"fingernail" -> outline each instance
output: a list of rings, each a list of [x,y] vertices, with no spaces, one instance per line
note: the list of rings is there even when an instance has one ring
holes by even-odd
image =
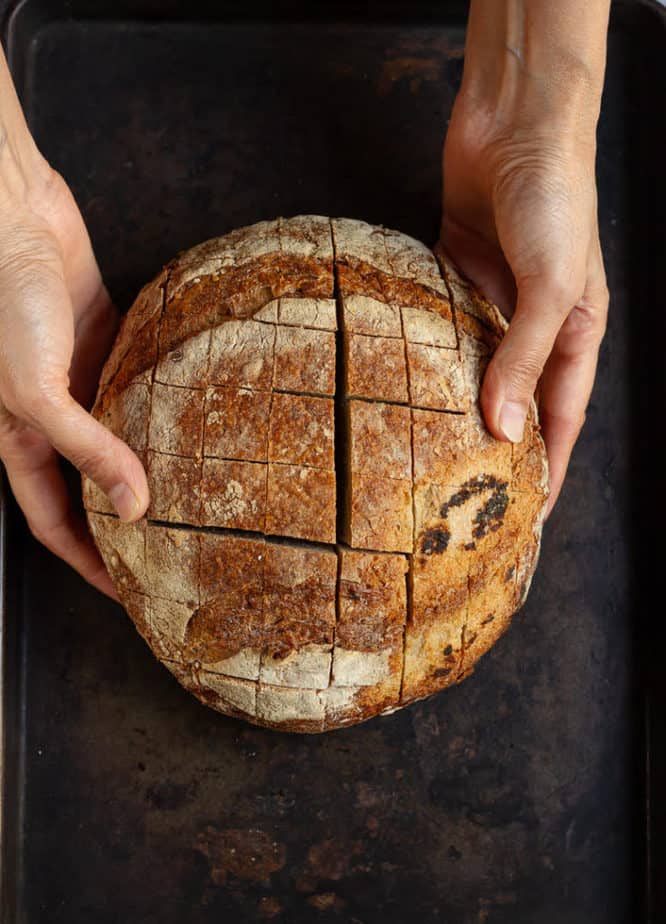
[[[140,508],[139,501],[137,497],[127,484],[119,483],[109,490],[107,496],[115,508],[121,520],[126,521],[131,521],[137,514]]]
[[[502,406],[499,419],[500,428],[508,440],[514,443],[522,442],[526,415],[526,411],[523,406],[515,402],[507,401]]]

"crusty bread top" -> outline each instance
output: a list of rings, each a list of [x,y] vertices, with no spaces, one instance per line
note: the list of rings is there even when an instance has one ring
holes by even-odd
[[[152,498],[147,516],[137,524],[120,524],[103,495],[85,478],[84,495],[92,530],[128,612],[155,652],[187,688],[213,707],[266,725],[304,731],[320,731],[394,709],[463,678],[506,627],[525,595],[536,564],[548,481],[546,458],[533,405],[522,444],[499,443],[486,431],[477,401],[486,365],[507,327],[503,316],[456,269],[446,255],[400,233],[352,219],[301,216],[259,223],[204,243],[176,257],[140,293],[125,320],[104,369],[93,413],[133,448],[146,466]]]

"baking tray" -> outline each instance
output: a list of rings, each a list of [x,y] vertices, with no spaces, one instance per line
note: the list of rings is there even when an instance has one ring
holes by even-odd
[[[127,618],[33,541],[7,494],[2,502],[3,677],[2,923],[9,924],[288,922],[499,924],[603,924],[665,920],[664,888],[658,876],[666,832],[663,797],[665,697],[657,629],[648,604],[663,557],[658,490],[663,446],[657,395],[665,395],[657,278],[663,264],[663,137],[665,24],[657,4],[629,1],[614,8],[599,138],[600,224],[612,298],[610,322],[586,424],[560,501],[546,528],[541,562],[530,596],[511,628],[463,685],[395,714],[324,736],[301,737],[254,728],[200,707],[153,658]],[[44,153],[69,181],[85,216],[106,279],[118,304],[127,308],[139,286],[179,249],[255,220],[305,212],[362,217],[434,242],[439,218],[441,141],[462,69],[465,6],[445,2],[273,4],[24,1],[2,5],[5,44],[31,127]]]

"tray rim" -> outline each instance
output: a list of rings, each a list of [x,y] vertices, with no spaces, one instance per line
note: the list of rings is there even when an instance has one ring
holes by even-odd
[[[0,923],[17,924],[16,889],[22,882],[20,851],[16,849],[23,810],[23,792],[18,782],[22,776],[25,762],[20,735],[12,737],[12,732],[21,725],[17,711],[21,700],[24,677],[22,650],[19,643],[21,614],[16,585],[8,560],[11,538],[18,524],[18,508],[11,494],[5,470],[0,461]],[[6,617],[12,610],[15,617],[10,623]]]
[[[6,677],[7,671],[6,615],[7,591],[7,504],[4,468],[0,480],[0,910],[3,920],[7,917],[5,905],[7,889],[5,885],[5,855],[7,811],[6,807],[8,782],[6,770],[6,746],[7,724],[5,716],[4,702],[7,681]]]
[[[327,0],[318,5],[317,14],[304,16],[299,0],[284,0],[271,4],[272,15],[257,2],[250,16],[239,2],[198,2],[185,5],[169,0],[149,15],[129,15],[134,0],[102,0],[96,5],[80,0],[0,0],[0,36],[19,95],[23,96],[26,84],[23,51],[18,40],[24,17],[34,15],[32,7],[37,6],[39,27],[69,20],[136,22],[155,25],[195,23],[210,19],[220,22],[225,17],[249,23],[274,21],[276,5],[286,19],[307,22],[328,20],[377,19],[377,11],[369,12],[369,4],[350,0],[345,5],[344,15],[340,15],[340,4]],[[22,677],[12,676],[8,668],[11,648],[17,655],[18,624],[8,625],[7,614],[13,596],[8,555],[11,534],[17,530],[19,515],[9,489],[4,468],[0,461],[0,924],[19,924],[12,885],[20,874],[18,862],[12,863],[8,838],[16,826],[9,824],[10,785],[19,781],[23,762],[22,754],[9,747],[12,721],[6,716],[6,702],[22,684]],[[656,886],[659,873],[655,858],[666,860],[662,844],[655,844],[656,817],[666,818],[666,800],[659,797],[659,773],[666,771],[666,736],[661,728],[657,705],[666,706],[666,696],[655,691],[658,672],[654,663],[639,651],[637,658],[639,665],[648,667],[646,676],[634,682],[640,687],[634,692],[641,698],[644,723],[639,735],[643,747],[644,801],[642,859],[644,900],[640,918],[648,924],[656,924],[666,912],[666,905],[656,904],[663,899]],[[464,25],[467,3],[450,0],[445,9],[435,0],[410,0],[408,16],[404,12],[405,0],[384,0],[381,19],[386,22],[443,21]],[[661,0],[612,0],[610,30],[637,26],[640,16],[651,16],[659,29],[666,48],[666,7]],[[650,140],[650,132],[641,124],[639,150],[643,156]],[[648,269],[648,287],[654,291],[650,271],[657,277],[657,252]],[[198,15],[191,15],[194,5]]]

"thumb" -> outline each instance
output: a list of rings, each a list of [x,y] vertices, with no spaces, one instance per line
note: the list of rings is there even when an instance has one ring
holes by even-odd
[[[518,280],[516,309],[505,335],[494,354],[485,374],[480,399],[486,425],[496,438],[516,442],[522,441],[525,421],[537,384],[564,320],[581,296],[585,278],[579,287],[573,273],[567,280],[558,279],[555,275],[545,275]]]
[[[31,423],[44,433],[56,450],[96,484],[108,497],[122,520],[133,521],[142,516],[148,506],[149,494],[145,472],[139,459],[125,443],[83,409],[64,388],[42,397],[30,415]]]

